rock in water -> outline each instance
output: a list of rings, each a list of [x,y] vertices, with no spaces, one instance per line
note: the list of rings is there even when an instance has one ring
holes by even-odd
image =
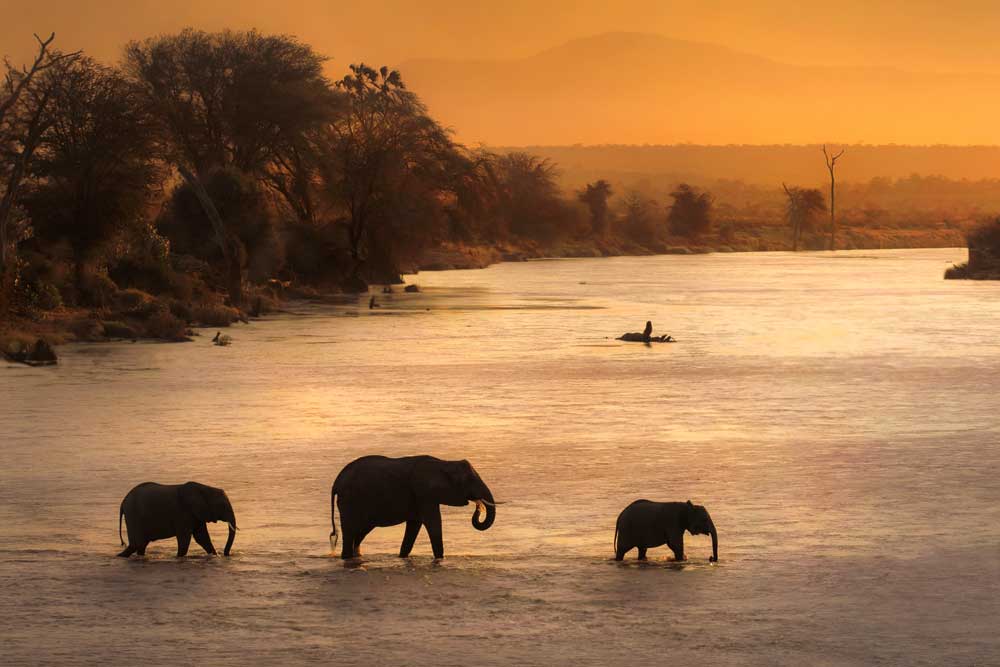
[[[11,349],[3,351],[3,356],[12,362],[21,363],[32,366],[39,366],[56,364],[58,360],[57,356],[52,348],[47,342],[42,339],[38,339],[34,345],[23,349],[19,346],[11,346]]]
[[[55,364],[58,360],[57,356],[52,347],[44,339],[38,339],[28,356],[28,361],[39,365],[46,364]]]
[[[411,285],[407,285],[404,289],[405,292],[412,293],[420,292],[420,289],[418,285],[414,284],[409,284]]]

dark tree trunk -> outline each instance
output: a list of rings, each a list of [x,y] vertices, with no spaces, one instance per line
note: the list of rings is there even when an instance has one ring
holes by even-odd
[[[236,308],[242,310],[243,300],[242,267],[240,266],[239,253],[235,251],[234,244],[230,239],[223,221],[209,195],[198,177],[183,165],[178,163],[177,168],[182,177],[193,190],[212,226],[216,236],[216,240],[223,255],[228,294],[231,304]]]

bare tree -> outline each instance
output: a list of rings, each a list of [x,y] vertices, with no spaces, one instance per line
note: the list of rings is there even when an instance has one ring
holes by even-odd
[[[835,207],[835,168],[837,160],[844,154],[844,149],[835,155],[831,156],[827,151],[825,143],[823,146],[823,152],[828,170],[830,174],[830,222],[831,226],[830,231],[830,250],[836,250],[836,230]]]
[[[38,43],[38,52],[30,66],[16,67],[4,59],[4,74],[0,97],[0,184],[3,188],[0,198],[0,292],[5,286],[10,256],[12,212],[35,151],[50,122],[46,115],[52,98],[52,79],[37,86],[39,77],[49,69],[75,61],[81,52],[63,54],[50,50],[56,34],[52,33],[45,41],[37,35],[33,35]]]

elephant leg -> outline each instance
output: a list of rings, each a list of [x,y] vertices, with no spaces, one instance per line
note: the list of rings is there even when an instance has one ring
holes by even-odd
[[[345,560],[351,559],[356,557],[356,545],[358,541],[358,527],[355,522],[343,514],[343,510],[341,510],[342,544],[341,558]]]
[[[615,561],[622,561],[625,555],[633,546],[628,543],[623,541],[619,535],[619,540],[617,543],[616,548]]]
[[[345,560],[355,558],[355,542],[356,538],[354,533],[343,530],[343,541],[342,545],[341,558]]]
[[[406,528],[403,540],[400,549],[399,556],[405,558],[409,556],[411,552],[422,525],[418,519],[415,519],[406,521]]]
[[[140,556],[145,556],[145,552],[148,545],[148,541],[144,541],[139,543],[136,547],[136,553]]]
[[[647,548],[639,546],[638,551],[638,560],[643,561],[647,560]]]
[[[177,556],[178,558],[186,556],[188,551],[192,535],[188,530],[177,534]]]
[[[211,540],[206,524],[203,523],[196,527],[193,533],[193,536],[198,545],[199,545],[204,549],[207,554],[214,555],[217,553]]]
[[[374,526],[368,526],[357,532],[354,547],[354,551],[355,557],[361,556],[360,548],[363,541],[367,536],[374,528]]]
[[[685,560],[684,551],[683,532],[680,535],[674,536],[668,541],[668,547],[672,550],[676,561],[681,561]]]
[[[136,552],[136,548],[129,544],[122,552],[117,555],[118,557],[127,558],[131,556],[132,554]]]
[[[433,554],[435,559],[440,559],[444,557],[443,542],[440,506],[435,504],[422,509],[421,514],[421,518],[422,522],[425,526],[431,542]]]

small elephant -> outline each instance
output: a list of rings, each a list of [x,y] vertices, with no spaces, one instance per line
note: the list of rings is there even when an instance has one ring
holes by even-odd
[[[444,557],[440,505],[465,506],[471,501],[477,503],[471,524],[480,532],[489,529],[494,522],[496,510],[493,495],[468,460],[448,461],[429,456],[390,458],[382,456],[365,456],[350,463],[339,473],[331,489],[331,549],[335,548],[338,535],[334,509],[339,506],[343,540],[341,559],[358,558],[362,541],[376,527],[384,527],[407,523],[399,557],[408,557],[421,527],[425,527],[430,538],[434,557],[439,559]],[[485,520],[480,516],[485,506]]]
[[[207,522],[223,521],[229,525],[228,539],[224,549],[224,555],[229,556],[237,529],[235,517],[231,503],[224,490],[191,481],[178,485],[164,485],[151,482],[142,483],[132,489],[125,497],[120,505],[119,530],[121,541],[121,520],[125,518],[129,538],[127,547],[117,556],[126,558],[135,553],[143,556],[149,542],[173,537],[177,539],[177,558],[186,556],[192,536],[199,545],[209,554],[216,554],[206,526]]]
[[[712,555],[709,562],[718,562],[718,541],[716,529],[708,512],[704,506],[692,504],[690,500],[686,502],[657,502],[641,499],[633,502],[622,511],[617,520],[615,532],[615,559],[620,562],[629,550],[638,547],[638,560],[645,560],[647,549],[665,544],[672,550],[676,561],[685,560],[683,537],[685,530],[694,535],[702,534],[712,536]]]

